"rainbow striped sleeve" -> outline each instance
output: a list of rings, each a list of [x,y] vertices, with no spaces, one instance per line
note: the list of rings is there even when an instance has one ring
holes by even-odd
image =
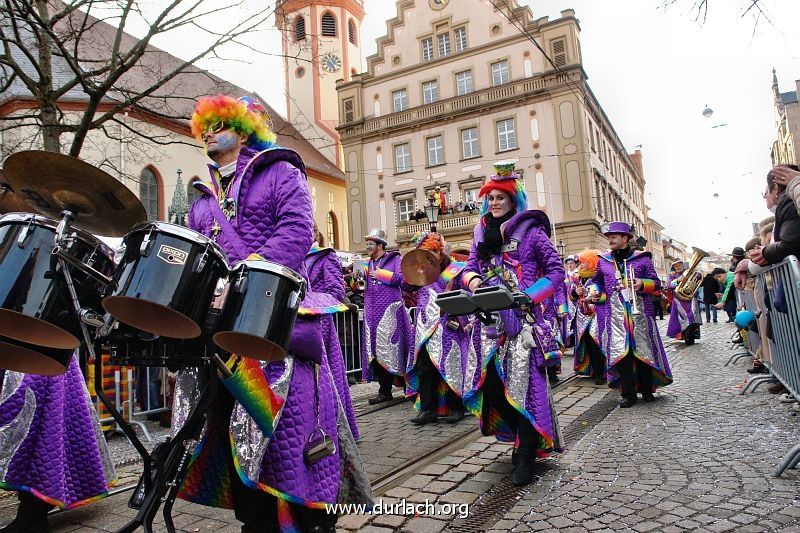
[[[441,273],[440,278],[445,284],[448,283],[464,268],[465,264],[464,262],[453,262]]]
[[[265,438],[270,438],[274,430],[274,424],[277,416],[283,406],[284,400],[275,394],[271,388],[258,360],[242,357],[235,373],[230,377],[221,379],[222,382],[231,393],[241,404],[262,431]],[[236,358],[231,356],[227,363],[230,369]]]
[[[391,283],[394,274],[391,270],[379,269],[375,270],[376,277],[377,281],[387,284]]]
[[[472,272],[465,274],[462,278],[462,283],[465,289],[469,290],[469,286],[471,281],[475,278],[480,278],[481,276],[476,273]]]
[[[600,286],[596,283],[591,283],[586,289],[588,293],[593,292],[599,295],[598,301],[596,302],[601,304],[606,302],[607,296],[605,292],[601,292]]]
[[[566,314],[569,312],[569,308],[567,304],[565,303],[559,305],[557,311],[560,314]]]
[[[541,278],[523,292],[528,295],[534,303],[538,304],[547,298],[553,295],[555,291],[555,288],[552,282],[547,278]]]
[[[644,278],[638,278],[643,282],[643,286],[640,292],[648,294],[652,294],[657,291],[657,288],[655,280]]]

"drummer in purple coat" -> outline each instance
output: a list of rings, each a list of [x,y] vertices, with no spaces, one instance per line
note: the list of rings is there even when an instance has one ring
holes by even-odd
[[[677,296],[675,289],[685,277],[683,261],[676,261],[672,264],[668,282],[668,289],[673,290],[673,303],[671,307],[669,320],[666,333],[668,337],[679,340],[683,340],[688,345],[693,345],[695,340],[700,338],[700,329],[702,322],[698,299],[696,295],[688,301],[682,299]],[[695,271],[694,276],[699,275]]]
[[[560,356],[556,342],[556,333],[545,318],[542,305],[563,283],[565,273],[557,251],[550,240],[550,223],[544,212],[527,209],[527,198],[522,181],[514,170],[514,160],[495,163],[496,174],[480,189],[480,196],[484,198],[481,218],[474,231],[473,243],[468,262],[462,275],[463,286],[472,292],[479,287],[502,285],[526,293],[533,303],[527,308],[501,310],[496,324],[474,328],[480,336],[479,353],[472,357],[467,368],[464,401],[466,407],[477,416],[483,435],[494,435],[501,441],[516,442],[516,462],[512,482],[518,486],[530,483],[534,475],[534,460],[562,449],[559,426],[547,377],[547,362]]]
[[[638,391],[646,402],[653,401],[655,389],[672,383],[671,371],[654,318],[651,294],[660,289],[660,283],[649,252],[632,251],[628,241],[635,236],[627,223],[615,221],[610,223],[604,233],[609,240],[610,251],[600,255],[596,272],[591,281],[598,287],[589,301],[596,304],[596,317],[602,349],[607,359],[607,379],[610,387],[619,389],[621,395],[620,406],[626,408],[636,404]],[[634,280],[628,277],[632,271]]]
[[[233,509],[245,532],[282,531],[334,532],[337,516],[326,512],[324,506],[337,503],[371,503],[371,491],[344,414],[337,400],[336,390],[326,358],[319,317],[312,313],[297,318],[288,355],[281,361],[262,363],[256,361],[250,383],[264,383],[251,393],[262,401],[264,412],[252,413],[243,407],[241,396],[234,397],[222,388],[212,408],[200,443],[196,448],[179,497],[200,504]],[[275,146],[266,110],[258,101],[246,96],[238,100],[225,96],[200,98],[192,118],[192,129],[215,164],[209,165],[211,183],[195,185],[203,195],[191,205],[189,227],[218,241],[232,265],[246,259],[263,259],[303,273],[303,261],[312,244],[313,210],[303,162],[295,152]],[[196,370],[182,371],[177,378],[173,411],[173,430],[183,424],[193,404],[202,378]],[[327,455],[307,454],[321,438],[321,429],[335,445]],[[236,368],[252,371],[254,360],[242,359]],[[300,306],[319,310],[307,296]]]
[[[369,403],[374,405],[392,399],[392,384],[404,388],[406,365],[411,335],[411,328],[409,315],[403,302],[401,290],[404,280],[400,267],[401,259],[399,252],[395,251],[387,252],[385,248],[387,244],[385,231],[376,227],[365,237],[367,252],[370,257],[366,273],[366,285],[364,295],[364,334],[362,340],[362,368],[366,369],[365,380],[370,381],[376,378],[379,383],[379,393],[374,397],[369,399]]]
[[[324,247],[324,237],[315,225],[315,241],[304,262],[311,290],[330,295],[337,301],[336,310],[344,313],[349,308],[344,304],[345,298],[345,291],[341,263],[334,249]],[[350,428],[354,438],[359,440],[359,433],[347,378],[345,362],[334,321],[332,313],[326,313],[321,316],[322,333],[325,344],[328,365],[331,370],[341,404],[345,411]]]
[[[462,399],[464,384],[464,374],[470,346],[469,321],[467,317],[450,317],[442,312],[436,301],[438,294],[452,289],[465,265],[450,260],[449,247],[440,234],[433,232],[424,232],[416,237],[416,248],[432,253],[439,262],[439,276],[434,282],[422,287],[413,287],[417,293],[417,310],[413,326],[414,342],[408,359],[406,396],[416,396],[415,407],[419,414],[410,420],[413,424],[422,425],[438,421],[440,417],[449,423],[456,423],[465,417]]]

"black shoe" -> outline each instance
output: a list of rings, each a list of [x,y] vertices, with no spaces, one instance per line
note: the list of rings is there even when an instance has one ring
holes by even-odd
[[[594,384],[599,385],[604,385],[606,384],[606,380],[604,376],[595,376],[594,379]]]
[[[549,384],[552,386],[557,385],[560,381],[559,377],[555,374],[549,374],[548,376]]]
[[[434,412],[430,411],[421,411],[417,416],[411,419],[411,423],[418,425],[424,425],[430,423],[434,423],[438,421],[438,416]]]
[[[629,408],[633,406],[636,402],[637,401],[635,397],[622,397],[619,403],[620,408]]]
[[[369,399],[368,402],[370,405],[374,405],[379,404],[383,402],[392,400],[393,398],[391,394],[387,395],[381,394],[379,393],[377,396]]]
[[[752,374],[768,374],[769,372],[765,365],[755,365],[752,367],[747,369],[747,373]]]
[[[538,435],[527,420],[523,420],[518,430],[519,441],[519,445],[516,450],[516,461],[512,476],[512,482],[514,486],[523,486],[531,483],[534,478],[534,473],[537,443],[538,444]]]
[[[654,397],[653,393],[648,392],[644,392],[643,394],[642,392],[642,397],[643,401],[647,403],[655,401],[655,397]]]
[[[726,325],[728,323],[733,323],[734,321],[733,319],[729,319],[725,321]]]
[[[20,501],[15,519],[4,528],[0,529],[0,533],[27,533],[31,532],[44,533],[50,533],[47,515],[48,511],[54,507],[54,506],[42,501],[30,494],[24,492],[19,494]]]
[[[464,418],[465,414],[464,410],[454,410],[444,419],[448,423],[456,423],[460,421]]]
[[[718,321],[717,320],[713,320],[713,323],[718,323]]]

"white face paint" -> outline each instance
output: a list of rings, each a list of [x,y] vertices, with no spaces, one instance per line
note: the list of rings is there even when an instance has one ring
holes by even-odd
[[[371,240],[366,240],[366,249],[367,253],[372,259],[376,259],[381,249],[376,242]]]
[[[495,189],[493,189],[488,192],[486,199],[489,206],[489,211],[495,218],[499,218],[509,213],[512,209],[511,197],[506,192]]]

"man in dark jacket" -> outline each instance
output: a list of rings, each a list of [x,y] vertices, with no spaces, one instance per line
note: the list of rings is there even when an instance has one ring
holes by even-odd
[[[775,219],[772,242],[765,247],[758,247],[750,251],[750,259],[755,263],[762,266],[778,263],[790,255],[800,257],[800,215],[795,204],[790,196],[786,194],[786,186],[776,181],[772,171],[767,176],[767,189],[765,196],[768,208],[775,206]],[[800,170],[796,165],[787,165],[790,169],[796,171]]]
[[[701,283],[701,287],[703,292],[703,301],[705,309],[706,322],[710,322],[712,313],[713,313],[713,322],[717,323],[717,310],[716,305],[718,301],[716,294],[720,292],[719,284],[714,277],[712,273],[707,273]]]

